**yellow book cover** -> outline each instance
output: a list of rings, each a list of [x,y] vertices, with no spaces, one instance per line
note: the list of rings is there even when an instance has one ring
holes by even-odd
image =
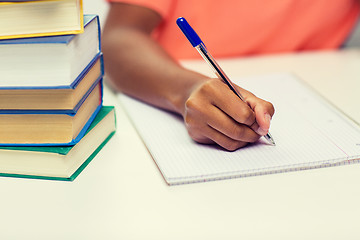
[[[82,0],[38,0],[26,1],[8,0],[4,2],[0,2],[0,39],[6,39],[47,36],[56,35],[78,34],[84,32],[83,19],[83,5]]]

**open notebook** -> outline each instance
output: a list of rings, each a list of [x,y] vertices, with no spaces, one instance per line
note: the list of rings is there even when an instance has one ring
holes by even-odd
[[[270,131],[277,145],[273,146],[266,144],[266,141],[261,139],[256,143],[230,153],[214,146],[197,144],[189,137],[181,118],[173,114],[158,109],[123,95],[118,96],[166,181],[170,185],[258,175],[339,165],[358,162],[360,157],[360,127],[323,99],[298,79],[290,74],[278,74],[280,75],[263,76],[232,80],[237,84],[251,91],[261,98],[268,100],[274,104],[276,112],[273,118]]]

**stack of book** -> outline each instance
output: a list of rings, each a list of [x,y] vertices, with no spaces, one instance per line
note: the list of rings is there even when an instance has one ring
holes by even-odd
[[[83,15],[81,0],[34,0],[30,1],[0,2],[0,163],[0,175],[47,179],[74,180],[111,137],[115,131],[115,112],[113,107],[107,107],[102,104],[103,90],[103,76],[104,72],[100,41],[101,32],[98,15]]]

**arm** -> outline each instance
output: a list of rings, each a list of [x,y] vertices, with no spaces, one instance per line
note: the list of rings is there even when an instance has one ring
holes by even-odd
[[[207,78],[196,73],[185,70],[166,53],[155,41],[151,39],[150,35],[154,28],[161,22],[161,16],[149,9],[121,3],[114,3],[111,6],[103,33],[103,49],[106,67],[106,72],[115,88],[125,93],[161,108],[180,113],[182,112],[183,93],[188,87],[193,85],[200,78]]]
[[[149,9],[115,2],[111,6],[103,34],[103,48],[106,73],[115,89],[159,107],[182,115],[190,136],[196,141],[202,143],[216,143],[229,150],[234,150],[258,139],[262,135],[266,134],[270,124],[270,119],[274,112],[271,104],[256,97],[243,89],[239,88],[246,99],[253,107],[254,112],[244,103],[237,98],[227,86],[217,79],[211,79],[198,73],[185,69],[169,56],[151,37],[151,33],[161,21],[161,17],[155,12]]]

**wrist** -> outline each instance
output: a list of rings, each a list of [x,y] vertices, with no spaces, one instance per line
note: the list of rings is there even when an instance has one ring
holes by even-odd
[[[187,70],[184,71],[187,71],[177,77],[177,81],[176,81],[178,86],[175,89],[174,94],[171,95],[173,96],[169,96],[170,101],[172,106],[173,106],[175,112],[183,116],[184,116],[185,112],[185,108],[186,102],[194,91],[196,89],[202,84],[209,79],[209,78],[201,74]]]

